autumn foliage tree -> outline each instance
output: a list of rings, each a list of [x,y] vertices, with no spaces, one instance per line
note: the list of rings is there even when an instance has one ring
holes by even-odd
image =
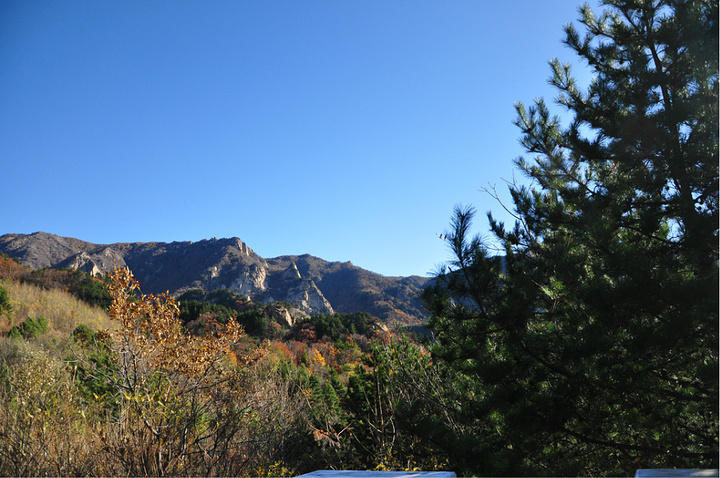
[[[122,463],[122,469],[131,474],[164,476],[182,474],[187,470],[209,474],[236,474],[243,464],[241,445],[237,441],[243,410],[240,406],[238,380],[244,364],[251,360],[248,356],[236,356],[234,346],[243,334],[241,327],[231,319],[218,333],[199,336],[188,333],[178,318],[179,310],[175,301],[166,294],[146,295],[140,293],[138,283],[128,269],[116,269],[110,276],[109,290],[113,300],[109,310],[110,317],[119,323],[119,328],[110,334],[117,372],[104,378],[113,384],[120,400],[120,410],[113,418],[120,426],[110,427],[103,437],[112,456]]]

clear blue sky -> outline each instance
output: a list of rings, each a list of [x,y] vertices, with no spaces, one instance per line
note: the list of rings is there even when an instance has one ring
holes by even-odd
[[[480,189],[494,183],[505,196],[505,184],[516,172],[511,160],[522,154],[513,103],[530,103],[540,95],[550,102],[556,93],[547,85],[552,57],[575,63],[573,53],[561,43],[563,24],[577,20],[580,0],[434,1],[383,0],[91,1],[0,1],[0,234],[42,231],[98,243],[196,240],[238,236],[263,257],[307,253],[334,261],[346,261],[384,275],[426,275],[450,257],[446,245],[436,236],[448,228],[454,204],[474,205],[478,211],[476,232],[487,233],[486,210],[506,219],[500,206]],[[573,70],[580,79],[589,74],[581,64]]]

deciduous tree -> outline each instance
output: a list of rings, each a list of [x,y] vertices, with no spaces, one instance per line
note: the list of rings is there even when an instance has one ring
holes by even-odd
[[[131,474],[160,476],[182,474],[189,470],[206,474],[238,474],[247,459],[242,441],[244,402],[238,398],[242,390],[238,383],[242,366],[250,361],[250,357],[235,355],[233,348],[242,336],[242,329],[235,321],[229,320],[222,330],[200,336],[189,333],[178,318],[179,310],[174,300],[166,295],[145,295],[139,293],[139,285],[128,269],[116,269],[110,276],[109,290],[113,300],[109,310],[110,317],[119,322],[119,329],[110,333],[115,363],[112,374],[103,376],[119,394],[119,411],[113,411],[112,424],[102,434],[111,458],[119,461],[122,469]],[[95,370],[95,374],[103,372],[95,363],[88,361],[84,365]]]

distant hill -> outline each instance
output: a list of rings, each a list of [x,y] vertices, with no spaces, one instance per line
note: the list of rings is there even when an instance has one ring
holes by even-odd
[[[48,268],[66,268],[103,274],[117,267],[129,267],[140,282],[143,292],[154,293],[169,291],[174,296],[191,289],[211,290],[226,288],[245,295],[258,302],[286,301],[308,314],[343,312],[367,312],[389,323],[415,324],[423,321],[426,315],[418,296],[430,279],[418,276],[402,277],[387,277],[355,266],[350,262],[331,262],[309,255],[262,258],[238,238],[180,242],[119,243],[103,245],[41,232],[30,234],[6,234],[0,237],[0,252],[17,259],[23,265],[37,269]]]

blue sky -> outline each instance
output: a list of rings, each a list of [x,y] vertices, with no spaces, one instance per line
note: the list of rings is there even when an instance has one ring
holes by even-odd
[[[307,253],[333,261],[346,261],[384,275],[427,275],[450,256],[446,246],[437,236],[448,228],[454,204],[474,205],[478,211],[476,233],[487,234],[486,210],[509,220],[498,203],[480,189],[495,184],[507,201],[505,180],[522,179],[511,161],[523,153],[514,121],[514,102],[530,103],[539,96],[551,101],[556,94],[547,83],[551,58],[575,62],[572,52],[562,44],[562,25],[577,20],[579,0],[438,1],[374,0],[232,1],[4,1],[0,3],[0,165],[4,182],[0,191],[0,234],[42,231],[98,243],[196,240],[238,236],[263,257]],[[573,68],[580,80],[589,75],[582,64]]]

